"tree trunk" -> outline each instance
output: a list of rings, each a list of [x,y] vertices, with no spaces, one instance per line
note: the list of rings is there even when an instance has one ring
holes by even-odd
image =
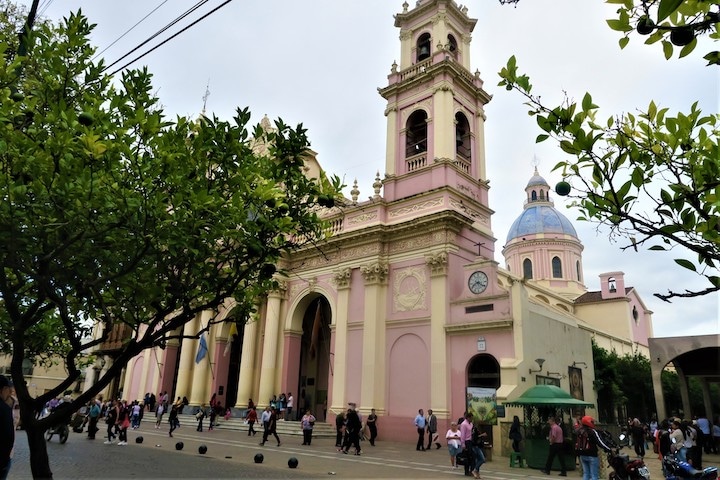
[[[34,413],[30,407],[27,412],[23,412],[23,406],[21,403],[21,414],[23,426],[26,432],[30,454],[30,460],[31,472],[34,479],[52,479],[53,475],[50,469],[49,460],[46,441],[44,437],[45,430],[44,426],[44,422],[40,422],[34,417]]]

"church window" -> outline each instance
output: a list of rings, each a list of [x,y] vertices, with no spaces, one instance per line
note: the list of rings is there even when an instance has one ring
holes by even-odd
[[[452,34],[448,34],[448,50],[456,59],[458,50],[457,45],[457,41],[453,35]]]
[[[406,157],[410,157],[427,151],[427,113],[423,110],[417,110],[411,114],[407,122],[406,137]]]
[[[416,50],[416,62],[420,62],[430,57],[431,41],[431,37],[429,33],[424,33],[417,39]]]
[[[559,257],[555,256],[552,260],[552,272],[553,278],[562,278],[562,263]]]
[[[525,259],[523,262],[523,278],[528,279],[532,279],[533,277],[532,265],[532,261],[529,259]]]
[[[455,115],[456,137],[456,152],[458,156],[466,160],[470,160],[471,156],[470,125],[464,114],[459,112]]]
[[[537,199],[537,193],[534,189],[531,193],[531,199],[532,201],[536,201]]]
[[[617,291],[616,286],[616,282],[614,277],[609,277],[608,280],[608,288],[610,292],[615,292]]]
[[[576,261],[576,270],[577,280],[581,282],[582,281],[581,270],[580,262],[578,261]]]

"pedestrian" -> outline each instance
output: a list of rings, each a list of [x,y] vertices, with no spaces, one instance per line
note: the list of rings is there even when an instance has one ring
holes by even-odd
[[[273,435],[277,441],[277,447],[281,446],[281,442],[278,436],[276,431],[277,423],[277,409],[274,407],[270,407],[269,412],[269,417],[266,423],[265,430],[263,434],[262,442],[260,442],[260,445],[264,445],[268,439],[269,435]]]
[[[164,405],[161,403],[157,405],[157,409],[155,413],[156,415],[156,424],[155,429],[159,429],[161,424],[163,415],[164,415],[165,409]]]
[[[598,455],[599,448],[607,452],[611,451],[611,447],[604,442],[597,431],[592,417],[587,415],[582,417],[581,422],[581,426],[578,430],[575,448],[576,454],[580,457],[583,473],[583,480],[599,480],[600,467],[600,463]]]
[[[134,401],[132,405],[131,421],[131,425],[133,429],[138,429],[140,425],[141,415],[142,408],[138,402],[139,401]]]
[[[198,422],[197,426],[196,431],[201,432],[203,431],[203,421],[206,415],[205,408],[205,404],[203,403],[198,411],[195,416],[195,417]]]
[[[217,409],[213,407],[210,407],[209,412],[209,426],[207,430],[212,431],[216,423],[217,413]]]
[[[634,446],[634,450],[638,458],[643,459],[645,455],[645,429],[644,427],[638,418],[634,418],[631,423],[630,428],[630,433]]]
[[[431,449],[433,442],[436,446],[436,449],[440,449],[441,445],[438,440],[439,440],[439,436],[437,432],[437,417],[433,413],[432,409],[428,409],[427,424],[428,437],[428,441],[427,450]]]
[[[336,442],[335,446],[339,452],[342,448],[344,443],[343,438],[345,431],[345,415],[343,411],[337,414],[335,421],[336,433]]]
[[[425,451],[424,442],[424,438],[426,426],[426,421],[423,409],[418,409],[418,415],[415,417],[414,424],[417,430],[418,435],[418,439],[416,447],[416,451]]]
[[[514,452],[520,452],[520,443],[522,439],[522,435],[520,421],[517,415],[513,417],[513,421],[509,431],[509,439],[512,440],[512,448]]]
[[[545,468],[541,470],[543,474],[549,475],[552,468],[552,464],[555,457],[557,456],[560,462],[561,470],[560,476],[567,476],[567,471],[563,454],[564,436],[562,430],[554,417],[549,417],[547,422],[550,426],[550,430],[548,438],[549,444],[549,450]]]
[[[182,404],[178,405],[179,404],[173,404],[170,409],[168,420],[169,426],[169,437],[173,437],[172,433],[175,429],[179,427],[178,414]]]
[[[254,429],[254,425],[257,421],[257,414],[255,406],[251,406],[253,407],[249,408],[246,414],[246,421],[249,427],[248,430],[248,436],[253,435],[253,436],[257,433]]]
[[[313,416],[310,410],[307,410],[301,420],[301,424],[303,433],[303,445],[311,445],[312,435],[313,428],[316,420],[315,416]]]
[[[375,446],[375,440],[377,437],[377,416],[373,407],[371,412],[366,421],[366,424],[370,432],[369,442],[371,446]]]
[[[674,453],[677,459],[683,461],[687,461],[686,455],[687,451],[687,447],[685,446],[686,436],[685,430],[681,428],[681,424],[679,419],[675,418],[672,422],[672,425],[670,430],[671,452]]]
[[[450,428],[446,434],[446,439],[448,443],[448,449],[450,457],[451,467],[453,469],[457,469],[457,458],[458,454],[462,451],[462,447],[460,433],[457,426],[457,422],[451,422]]]
[[[15,429],[12,409],[7,402],[12,392],[13,384],[11,380],[4,375],[0,375],[0,480],[5,480],[8,476],[11,467],[15,436]]]
[[[95,439],[96,432],[99,430],[97,426],[101,411],[101,409],[98,400],[92,399],[91,406],[88,412],[88,417],[89,421],[88,428],[88,439]]]
[[[343,453],[347,454],[351,445],[355,447],[355,455],[361,455],[360,440],[360,431],[362,427],[362,423],[358,414],[354,408],[348,408],[346,416],[346,421],[345,425],[346,433],[344,443]]]
[[[292,420],[292,414],[294,406],[294,397],[293,397],[291,392],[288,392],[287,398],[286,401],[287,403],[285,415],[285,420]]]
[[[115,429],[119,413],[117,401],[116,400],[112,400],[109,407],[107,409],[105,419],[107,426],[107,432],[108,440],[103,443],[107,444],[112,444],[115,437],[114,431]]]
[[[479,430],[478,426],[473,423],[471,434],[473,460],[471,472],[476,479],[481,478],[480,473],[480,468],[486,461],[483,451],[484,439],[487,435],[486,433]]]
[[[696,427],[699,432],[698,437],[699,442],[699,447],[702,446],[704,453],[708,454],[712,453],[712,443],[713,445],[711,424],[709,420],[705,415],[704,412],[701,412],[696,421]]]
[[[127,446],[127,431],[131,424],[130,419],[130,408],[124,400],[120,405],[118,414],[117,427],[119,431],[119,437],[118,446]]]

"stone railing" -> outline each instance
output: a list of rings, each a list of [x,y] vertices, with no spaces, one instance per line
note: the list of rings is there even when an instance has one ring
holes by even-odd
[[[418,170],[427,166],[427,152],[422,152],[422,153],[414,155],[410,157],[406,158],[406,168],[408,173],[413,171]]]

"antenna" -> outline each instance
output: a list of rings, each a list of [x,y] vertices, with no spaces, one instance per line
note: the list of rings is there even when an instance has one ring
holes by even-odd
[[[210,80],[208,78],[208,82],[207,84],[205,93],[202,98],[203,102],[202,115],[205,116],[207,100],[210,94],[209,85]]]

